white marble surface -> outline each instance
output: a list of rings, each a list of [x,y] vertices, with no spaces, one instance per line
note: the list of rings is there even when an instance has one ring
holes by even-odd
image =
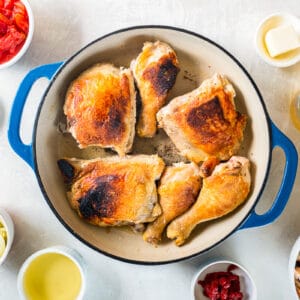
[[[257,285],[259,300],[271,300],[292,299],[287,272],[289,254],[293,243],[300,234],[300,191],[299,172],[289,201],[282,215],[272,224],[263,228],[256,228],[237,232],[220,245],[208,253],[192,260],[174,264],[159,266],[149,266],[133,265],[113,260],[90,249],[75,239],[58,221],[45,202],[39,188],[33,171],[10,148],[7,138],[7,127],[10,109],[17,88],[25,74],[32,68],[39,65],[63,60],[92,40],[111,31],[129,26],[147,24],[163,24],[181,27],[204,35],[222,45],[239,59],[255,80],[263,96],[271,117],[277,126],[292,139],[298,150],[300,145],[300,132],[294,128],[289,118],[288,109],[290,99],[300,87],[300,64],[286,69],[278,69],[268,66],[258,58],[253,45],[255,29],[262,18],[273,12],[282,11],[300,14],[300,0],[254,0],[250,1],[232,0],[178,0],[174,1],[162,0],[93,1],[67,0],[63,1],[31,0],[36,26],[33,41],[27,53],[19,63],[8,69],[0,71],[0,158],[1,162],[0,175],[1,180],[0,205],[9,212],[15,223],[16,235],[12,250],[4,264],[0,268],[0,299],[7,300],[18,299],[16,284],[17,273],[23,261],[34,251],[55,244],[63,244],[78,249],[86,260],[89,276],[86,300],[111,299],[155,299],[159,300],[170,299],[174,300],[190,299],[190,285],[193,275],[206,260],[219,257],[232,259],[244,265],[253,276]],[[284,158],[280,151],[275,150],[269,179],[258,206],[259,211],[269,207],[277,191],[281,176]],[[25,141],[30,141],[32,126],[37,105],[47,81],[42,79],[33,90],[25,110],[22,135]]]

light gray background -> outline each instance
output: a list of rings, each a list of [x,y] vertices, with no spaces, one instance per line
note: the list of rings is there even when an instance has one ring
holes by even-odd
[[[78,249],[86,260],[89,276],[86,300],[111,299],[145,300],[152,299],[160,300],[169,299],[175,300],[191,299],[190,286],[193,275],[204,262],[219,257],[233,259],[246,267],[254,277],[258,290],[258,300],[292,299],[287,270],[289,254],[292,246],[300,232],[300,187],[298,174],[293,192],[285,210],[278,220],[269,226],[241,231],[236,233],[219,246],[205,255],[186,262],[161,266],[141,266],[118,262],[87,248],[66,231],[53,214],[44,200],[33,172],[11,149],[7,140],[7,127],[10,108],[17,89],[23,77],[31,68],[43,64],[64,60],[89,42],[102,35],[124,27],[146,24],[163,24],[181,27],[202,34],[222,45],[240,60],[255,80],[263,96],[271,117],[277,126],[290,137],[298,149],[300,144],[300,132],[293,127],[289,118],[288,110],[290,98],[300,89],[300,64],[286,69],[279,69],[268,66],[257,56],[254,46],[254,37],[256,28],[260,21],[269,14],[280,11],[300,14],[300,0],[254,0],[250,1],[234,0],[181,0],[172,1],[162,0],[85,1],[75,0],[56,1],[44,0],[30,0],[34,12],[36,27],[32,43],[28,51],[21,61],[9,69],[0,71],[0,158],[1,162],[0,175],[1,182],[0,195],[0,205],[10,213],[15,223],[16,234],[12,250],[5,264],[0,267],[0,300],[18,300],[16,285],[17,272],[23,261],[36,250],[55,244],[63,244]],[[270,176],[264,193],[258,206],[258,211],[262,211],[270,206],[278,189],[282,172],[284,157],[280,151],[275,150]],[[44,79],[37,83],[31,93],[25,110],[22,135],[25,141],[30,141],[35,112],[41,95],[48,82]]]

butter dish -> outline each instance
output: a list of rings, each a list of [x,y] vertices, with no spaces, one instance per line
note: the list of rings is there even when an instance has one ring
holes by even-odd
[[[265,18],[259,25],[256,32],[255,43],[257,52],[262,59],[270,65],[282,68],[291,66],[300,61],[300,19],[288,13],[275,13]]]

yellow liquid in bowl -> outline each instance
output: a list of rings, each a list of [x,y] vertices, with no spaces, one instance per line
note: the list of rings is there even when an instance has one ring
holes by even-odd
[[[24,291],[28,300],[75,300],[79,294],[81,288],[82,282],[81,274],[76,264],[70,258],[58,253],[47,253],[38,257],[32,261],[25,272],[23,282]]]
[[[290,117],[295,127],[299,130],[300,130],[300,92],[298,92],[293,98],[291,102],[290,103]]]

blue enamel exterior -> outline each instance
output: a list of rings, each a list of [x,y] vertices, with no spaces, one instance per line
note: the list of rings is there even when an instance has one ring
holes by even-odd
[[[286,157],[286,161],[282,181],[278,192],[271,208],[265,213],[259,216],[254,209],[246,220],[238,229],[242,229],[266,225],[272,222],[280,216],[286,205],[292,190],[297,171],[298,157],[296,149],[291,141],[271,122],[272,138],[272,149],[278,146],[283,149]],[[9,124],[8,135],[9,142],[14,151],[34,169],[34,164],[32,144],[25,145],[20,138],[20,124],[23,111],[27,97],[35,81],[44,76],[50,80],[62,64],[60,61],[59,63],[49,64],[37,67],[29,72],[22,81],[15,97],[11,111]]]
[[[298,156],[297,151],[295,147],[288,137],[286,137],[270,120],[271,124],[272,138],[272,150],[276,147],[280,147],[284,152],[286,159],[285,166],[281,183],[279,190],[276,196],[272,206],[266,213],[259,215],[256,213],[254,209],[246,220],[239,228],[240,229],[255,227],[266,225],[272,222],[280,216],[286,205],[293,187],[296,175],[298,162]]]
[[[50,80],[56,72],[62,63],[61,62],[57,63],[49,64],[40,66],[30,71],[25,77],[21,83],[14,99],[10,115],[8,130],[8,139],[10,144],[14,151],[34,169],[34,161],[33,156],[32,143],[27,145],[22,142],[20,135],[20,126],[23,110],[29,93],[35,81],[41,78],[45,77]]]
[[[46,200],[53,212],[63,225],[78,239],[88,246],[97,251],[108,256],[125,262],[146,265],[151,265],[171,263],[194,257],[209,250],[224,240],[235,231],[241,229],[265,225],[274,221],[282,212],[286,205],[293,187],[296,175],[298,160],[297,152],[292,142],[274,125],[270,119],[261,95],[255,83],[249,74],[239,61],[221,46],[213,41],[199,34],[179,28],[159,25],[147,25],[143,26],[137,26],[118,30],[101,37],[87,45],[72,56],[62,65],[62,62],[42,66],[30,71],[23,80],[16,95],[12,108],[9,122],[8,137],[10,143],[13,150],[31,166],[35,172],[42,192]],[[169,29],[174,30],[197,37],[213,45],[221,50],[230,57],[235,64],[245,73],[256,91],[267,119],[270,135],[270,148],[267,150],[270,151],[270,160],[267,167],[265,179],[252,209],[236,228],[216,244],[200,252],[194,253],[188,256],[176,259],[163,261],[153,262],[131,260],[108,253],[96,247],[77,234],[73,230],[61,217],[52,205],[45,190],[37,167],[35,143],[36,125],[43,102],[49,90],[64,67],[83,51],[90,46],[112,35],[136,29],[147,29],[152,28]],[[286,157],[286,162],[281,184],[278,192],[272,206],[269,211],[262,215],[257,215],[254,210],[257,203],[261,195],[267,180],[272,154],[272,150],[277,146],[282,148]],[[20,124],[23,110],[29,91],[36,80],[43,77],[52,79],[41,101],[34,128],[32,143],[25,146],[20,137]]]

